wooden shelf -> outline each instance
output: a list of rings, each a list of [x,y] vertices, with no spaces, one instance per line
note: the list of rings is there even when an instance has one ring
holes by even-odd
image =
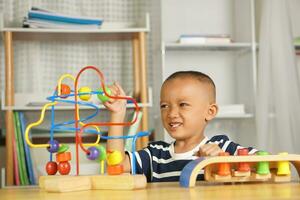
[[[150,20],[149,13],[146,13],[145,17],[141,19],[141,21],[136,24],[116,23],[114,23],[104,22],[102,26],[98,29],[61,29],[39,28],[32,28],[10,27],[5,27],[1,29],[0,28],[0,32],[4,32],[23,33],[73,33],[71,34],[78,33],[130,33],[145,32],[149,32],[150,30]]]
[[[3,32],[3,31],[7,31],[15,33],[73,33],[71,34],[76,33],[128,33],[145,32],[149,32],[149,27],[145,27],[137,28],[134,27],[130,28],[121,28],[99,29],[51,29],[31,28],[21,28],[11,27],[7,27],[0,30]]]
[[[42,107],[40,106],[6,106],[1,109],[5,111],[7,110],[20,111],[38,111],[42,109]],[[74,110],[74,106],[57,106],[56,105],[55,110]],[[152,107],[152,102],[148,102],[150,103],[138,103],[138,106],[141,108],[148,107]],[[81,107],[80,110],[91,110],[95,108],[85,107]],[[134,104],[127,104],[126,108],[135,108]],[[102,105],[99,105],[99,109],[104,109],[106,108]],[[51,110],[51,108],[47,108],[47,110]]]
[[[17,111],[38,111],[42,110],[42,109],[45,104],[51,102],[46,100],[47,95],[27,94],[22,94],[16,93],[15,96],[16,100],[15,105],[13,106],[5,106],[4,103],[5,102],[4,93],[2,93],[1,100],[1,109],[4,111],[10,110]],[[148,102],[144,103],[138,103],[138,106],[142,108],[152,107],[153,106],[152,95],[152,88],[148,88]],[[66,103],[58,105],[55,106],[55,110],[73,110],[75,109],[73,104],[65,105]],[[80,110],[93,110],[96,109],[88,106],[82,106],[81,105]],[[127,103],[127,108],[135,108],[134,104],[132,103]],[[95,105],[99,107],[99,109],[107,109],[101,104],[97,104]],[[38,96],[36,101],[32,100],[34,96]],[[51,110],[50,106],[47,110]],[[31,103],[33,104],[31,105],[27,105]],[[23,100],[21,101],[17,101],[18,100]]]

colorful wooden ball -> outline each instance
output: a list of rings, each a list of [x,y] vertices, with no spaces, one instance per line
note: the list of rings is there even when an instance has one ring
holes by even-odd
[[[69,86],[65,84],[61,84],[61,92],[60,90],[61,94],[61,98],[64,98],[68,97],[68,96],[71,92],[71,90]]]
[[[112,175],[119,175],[125,172],[124,171],[123,165],[115,165],[109,166],[108,164],[107,169],[107,174]]]
[[[58,170],[61,175],[66,175],[70,173],[71,167],[69,162],[67,161],[63,162],[60,162],[58,165]]]
[[[106,93],[104,93],[102,88],[97,91],[101,93],[97,94],[98,99],[103,103],[104,103],[109,100],[109,97],[104,94]],[[111,95],[112,94],[111,90],[107,87],[105,89],[108,94]]]
[[[47,149],[50,153],[54,153],[58,151],[59,147],[59,142],[55,140],[52,140],[47,143],[51,146],[47,147]]]
[[[79,95],[79,98],[84,101],[88,101],[90,99],[91,95],[90,92],[91,94],[91,89],[88,87],[81,87],[78,92],[79,93],[88,93],[90,94],[85,94]]]
[[[107,156],[105,147],[101,145],[95,147],[99,150],[99,161],[101,161],[106,160]]]
[[[70,161],[71,159],[71,152],[65,152],[61,153],[57,153],[56,156],[56,162],[61,162]]]
[[[112,151],[108,151],[107,160],[107,164],[110,165],[117,165],[121,163],[123,159],[122,153],[119,151],[116,150]]]
[[[57,152],[57,153],[61,153],[66,152],[69,148],[69,146],[65,144],[61,144]]]
[[[89,147],[88,149],[89,153],[87,154],[87,158],[90,160],[96,160],[99,156],[100,152],[99,151],[96,147]]]
[[[53,161],[49,161],[49,163],[48,161],[45,168],[48,175],[55,175],[57,172],[57,167],[58,169],[57,164],[57,163]]]

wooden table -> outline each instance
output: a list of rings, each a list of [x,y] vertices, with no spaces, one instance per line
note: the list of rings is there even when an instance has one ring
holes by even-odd
[[[177,182],[175,183],[156,183],[148,184],[147,189],[142,190],[126,191],[93,190],[68,193],[48,193],[37,188],[10,189],[6,188],[0,190],[0,200],[15,200],[32,199],[37,200],[41,199],[50,200],[75,200],[96,199],[98,200],[107,199],[111,200],[116,199],[147,199],[151,200],[164,199],[172,200],[181,199],[198,199],[196,200],[205,199],[205,200],[212,199],[256,199],[300,199],[300,182],[295,182],[276,184],[261,183],[239,184],[202,184],[197,184],[197,186],[193,188],[181,188]]]

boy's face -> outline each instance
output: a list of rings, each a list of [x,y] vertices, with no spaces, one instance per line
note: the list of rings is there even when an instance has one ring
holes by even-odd
[[[210,97],[211,92],[208,84],[202,83],[194,78],[174,78],[164,83],[161,90],[161,100],[160,104],[162,121],[165,129],[167,130],[171,137],[177,140],[183,140],[195,138],[203,138],[203,133],[207,120],[211,119],[215,116],[216,112],[214,113],[211,112],[211,105],[217,106],[212,102],[211,95]]]

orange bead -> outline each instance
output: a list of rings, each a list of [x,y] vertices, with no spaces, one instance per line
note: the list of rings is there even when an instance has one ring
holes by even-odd
[[[71,159],[71,153],[69,152],[64,152],[62,153],[57,153],[56,156],[56,162],[64,162],[72,160]]]
[[[107,174],[112,175],[119,175],[123,173],[124,173],[123,165],[111,165],[109,166],[108,164],[107,169]]]
[[[222,176],[226,176],[231,174],[230,164],[228,163],[219,163],[218,166],[218,175]],[[221,152],[220,151],[219,156],[229,156],[229,153],[227,152]]]
[[[65,84],[61,84],[61,88],[60,93],[61,93],[61,97],[64,98],[68,97],[69,94],[70,96],[71,90],[69,86]]]
[[[247,172],[250,171],[250,167],[249,163],[245,162],[240,162],[242,163],[238,163],[238,167],[237,171],[243,172]],[[238,156],[247,156],[249,152],[250,151],[246,148],[242,148],[244,149],[238,149]]]

